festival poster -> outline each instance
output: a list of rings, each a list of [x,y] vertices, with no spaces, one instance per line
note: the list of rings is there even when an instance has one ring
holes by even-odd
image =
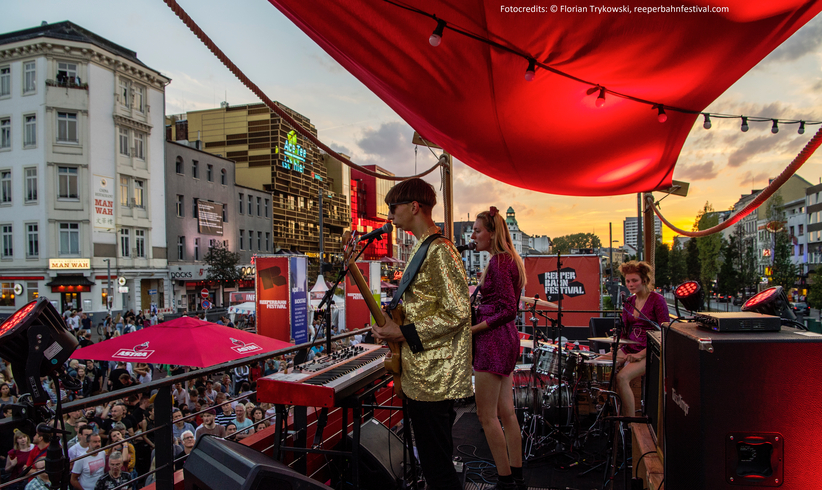
[[[599,257],[594,255],[570,255],[561,257],[561,267],[557,271],[557,256],[525,256],[524,261],[527,280],[524,296],[532,298],[538,293],[540,299],[556,303],[562,293],[562,310],[600,310],[601,300],[600,288],[601,274]],[[564,327],[583,327],[588,330],[590,317],[601,317],[600,313],[563,313],[562,322]],[[556,312],[555,308],[538,308]],[[576,335],[564,335],[570,338],[579,337]],[[557,318],[554,312],[550,317]]]
[[[345,310],[346,328],[349,330],[355,330],[371,324],[371,316],[370,311],[364,298],[353,278],[350,273],[346,276],[345,285]],[[357,262],[356,265],[364,277],[366,284],[371,288],[370,262]]]
[[[301,344],[308,341],[308,300],[307,277],[307,259],[304,255],[295,257],[290,257],[290,272],[291,310],[291,338],[293,338],[296,344]]]
[[[256,279],[256,294],[257,330],[258,334],[279,340],[291,342],[290,330],[289,287],[289,256],[257,256],[256,261],[257,272]]]

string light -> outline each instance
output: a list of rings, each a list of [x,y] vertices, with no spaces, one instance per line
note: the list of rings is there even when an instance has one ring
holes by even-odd
[[[747,117],[742,117],[741,131],[743,132],[747,132],[749,130],[748,119]]]
[[[800,125],[798,131],[797,131],[800,135],[804,134],[805,130],[805,123],[804,121],[800,121]]]
[[[429,42],[433,47],[437,47],[441,44],[443,32],[445,27],[447,23],[441,19],[437,19],[437,26],[429,38]]]
[[[665,112],[663,105],[659,104],[661,105],[655,106],[655,108],[658,108],[658,116],[657,118],[660,123],[663,123],[667,121],[667,115]]]
[[[778,121],[777,119],[773,119],[773,124],[771,130],[771,131],[773,134],[777,134],[779,132]]]
[[[601,88],[600,89],[599,94],[595,102],[596,107],[602,107],[605,103],[605,88],[603,87]]]
[[[705,113],[707,114],[704,114],[704,119],[703,128],[707,130],[710,129],[711,129],[712,125],[709,114]]]
[[[526,81],[530,82],[534,80],[535,78],[536,60],[532,58],[529,58],[529,64],[524,77]]]

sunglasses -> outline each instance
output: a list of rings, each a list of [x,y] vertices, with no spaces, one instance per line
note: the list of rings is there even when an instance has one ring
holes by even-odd
[[[388,204],[390,213],[394,213],[396,208],[396,206],[403,204],[407,204],[415,202],[416,201],[401,201],[403,202],[392,203]]]

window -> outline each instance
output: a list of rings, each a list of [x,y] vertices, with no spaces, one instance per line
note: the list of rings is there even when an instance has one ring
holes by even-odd
[[[192,200],[193,216],[194,218],[198,218],[198,200],[197,198],[193,198]]]
[[[145,158],[144,150],[145,138],[145,134],[141,132],[134,131],[134,155],[136,158],[144,160]]]
[[[216,240],[214,239],[209,239],[208,246],[210,251],[215,245],[216,243]]]
[[[72,113],[58,112],[57,115],[58,127],[57,142],[64,142],[75,143],[79,142],[77,130],[77,113]]]
[[[227,222],[227,205],[224,205],[222,208],[222,220],[223,222]]]
[[[244,202],[244,195],[243,193],[239,193],[239,206],[238,208],[239,214],[243,214]]]
[[[248,215],[251,216],[252,216],[252,206],[253,206],[252,202],[253,200],[251,195],[248,195],[248,201],[247,199],[248,207]]]
[[[264,214],[265,218],[268,218],[269,216],[269,199],[265,199],[264,204]]]
[[[27,301],[31,302],[39,298],[38,283],[36,282],[27,282],[27,292],[28,296]]]
[[[35,258],[39,256],[39,225],[36,223],[26,223],[27,237],[27,257],[31,258]]]
[[[125,228],[121,228],[120,233],[120,249],[121,257],[129,257],[131,252],[130,247],[130,233],[129,229]]]
[[[57,80],[59,84],[63,85],[67,84],[71,85],[74,84],[79,83],[78,75],[77,64],[71,63],[58,62]]]
[[[257,243],[258,251],[262,251],[262,232],[258,231],[257,234]]]
[[[137,229],[139,230],[135,230],[135,258],[146,258],[145,251],[145,230],[141,230]]]
[[[120,100],[120,104],[125,107],[129,107],[130,93],[130,81],[125,79],[120,79],[119,85],[120,87],[119,96]]]
[[[209,182],[213,182],[213,165],[211,164],[207,164],[207,179]]]
[[[184,196],[180,195],[177,195],[176,209],[176,213],[177,217],[183,217],[184,215]]]
[[[179,174],[183,175],[184,173],[184,166],[182,157],[178,156],[176,159],[175,168],[177,174]]]
[[[26,191],[25,198],[26,202],[33,202],[37,201],[38,197],[37,182],[37,168],[25,168]]]
[[[270,232],[266,232],[265,235],[265,250],[267,253],[270,249]]]
[[[261,215],[261,201],[262,201],[261,197],[257,197],[256,200],[256,212],[258,217],[262,216]]]
[[[122,155],[127,156],[130,154],[129,149],[129,129],[120,127],[119,130],[119,153]]]
[[[13,257],[13,239],[12,224],[5,224],[0,226],[0,233],[2,244],[2,258],[9,259]]]
[[[798,235],[800,236],[804,236],[804,224],[799,224],[798,227]]]
[[[197,261],[199,260],[199,254],[200,238],[195,238],[194,241],[194,260]]]
[[[185,237],[183,236],[178,236],[177,244],[177,248],[178,260],[182,261],[183,260],[185,259]]]
[[[120,176],[120,201],[122,206],[129,206],[129,178],[126,176]]]
[[[12,185],[11,170],[4,170],[0,172],[0,204],[11,204],[12,200]]]
[[[36,119],[36,115],[33,114],[24,116],[24,136],[23,147],[31,147],[36,146],[37,126]]]
[[[239,249],[242,250],[244,249],[244,235],[245,231],[242,229],[240,229],[239,232]]]
[[[196,160],[192,160],[192,174],[193,178],[197,179],[199,178],[198,167],[198,161]]]
[[[144,207],[144,190],[145,182],[141,180],[136,180],[135,178],[134,183],[134,205],[137,207]]]
[[[253,250],[253,238],[254,232],[251,230],[249,230],[248,233],[248,249],[249,251]]]
[[[36,68],[34,60],[33,61],[23,63],[24,80],[23,87],[23,94],[34,92],[36,89]]]
[[[0,67],[0,97],[10,96],[11,91],[11,79],[10,66],[6,66]]]
[[[13,291],[14,283],[10,282],[4,282],[0,284],[0,306],[7,306],[14,307],[15,303]]]
[[[145,112],[146,107],[145,104],[145,88],[136,84],[133,90],[134,100],[134,107],[140,112]]]
[[[74,167],[58,167],[58,199],[79,199],[78,184],[78,168]]]
[[[222,185],[226,185],[227,183],[227,174],[226,169],[221,169],[221,183]]]
[[[0,148],[11,148],[11,122],[10,118],[2,118],[0,121]]]
[[[804,244],[799,244],[799,255],[802,256],[804,255]]]
[[[59,226],[59,255],[64,256],[80,255],[79,242],[79,223],[60,223]]]

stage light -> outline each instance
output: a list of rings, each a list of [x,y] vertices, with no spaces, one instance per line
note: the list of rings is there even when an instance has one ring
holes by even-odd
[[[798,134],[802,135],[805,131],[805,123],[804,121],[800,121],[800,125],[798,130]]]
[[[429,42],[433,47],[437,47],[441,44],[443,32],[445,27],[447,23],[443,20],[439,19],[437,22],[437,26],[429,38]]]
[[[704,302],[704,291],[698,282],[694,281],[688,281],[677,286],[674,290],[675,301],[682,304],[687,310],[695,312],[700,310]]]
[[[661,105],[656,106],[658,109],[658,122],[663,123],[667,121],[667,115],[665,112],[663,105],[659,104]]]
[[[704,119],[703,128],[706,129],[706,130],[711,128],[713,126],[712,125],[709,114],[704,114]]]
[[[747,132],[749,129],[748,121],[747,117],[742,117],[741,130],[743,132]]]
[[[755,295],[745,302],[741,309],[743,311],[749,311],[762,314],[777,316],[789,320],[795,320],[796,318],[785,293],[782,286],[776,286],[765,290]]]
[[[595,102],[596,107],[600,107],[604,105],[605,103],[605,88],[603,87],[604,88],[600,88],[599,94]]]
[[[535,75],[536,61],[533,59],[529,59],[529,62],[528,67],[525,73],[525,80],[529,82],[533,81],[535,79]]]
[[[775,134],[779,132],[778,121],[777,119],[773,119],[773,124],[771,130],[772,133]]]

